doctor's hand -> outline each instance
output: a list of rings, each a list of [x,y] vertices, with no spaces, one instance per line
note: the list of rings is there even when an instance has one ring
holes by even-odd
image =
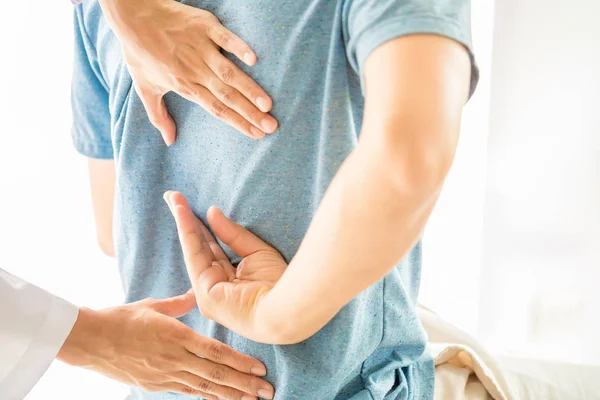
[[[186,199],[181,193],[170,191],[165,193],[165,199],[175,219],[186,264],[199,309],[203,316],[215,321],[238,334],[254,341],[271,344],[280,344],[278,334],[269,329],[264,316],[270,312],[263,307],[262,299],[274,286],[286,270],[287,264],[279,252],[246,229],[229,219],[217,207],[212,207],[208,210],[207,219],[216,236],[235,252],[243,258],[237,268],[233,267],[228,258],[214,238],[203,224],[193,213]]]
[[[215,340],[201,336],[175,318],[186,314],[197,306],[192,292],[165,300],[148,299],[113,308],[97,311],[81,309],[76,323],[57,357],[68,364],[87,368],[121,382],[152,392],[173,392],[210,399],[250,400],[259,397],[271,399],[273,394],[273,386],[258,377],[266,374],[266,369],[261,362],[238,352]]]
[[[247,136],[257,139],[264,137],[265,133],[273,133],[277,128],[277,121],[268,113],[272,106],[272,100],[260,86],[220,52],[221,48],[232,54],[249,66],[256,64],[257,57],[249,46],[237,36],[225,28],[212,13],[170,0],[99,0],[103,13],[122,45],[124,60],[133,79],[135,89],[142,101],[151,122],[160,132],[167,145],[172,145],[176,136],[176,127],[166,108],[163,97],[167,92],[172,91],[193,102]]]

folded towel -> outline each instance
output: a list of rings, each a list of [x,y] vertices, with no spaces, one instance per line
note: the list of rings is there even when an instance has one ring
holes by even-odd
[[[444,320],[436,314],[423,306],[419,305],[417,311],[422,324],[429,337],[429,350],[434,359],[436,367],[436,391],[435,398],[444,400],[463,399],[475,400],[491,398],[495,400],[515,400],[520,399],[511,390],[507,380],[503,373],[500,365],[495,358],[484,349],[475,338]],[[482,392],[481,387],[486,391]]]
[[[505,355],[491,355],[476,339],[454,326],[420,304],[417,309],[421,322],[429,336],[429,350],[435,361],[436,368],[435,399],[446,400],[600,400],[600,365],[580,365],[563,362]]]

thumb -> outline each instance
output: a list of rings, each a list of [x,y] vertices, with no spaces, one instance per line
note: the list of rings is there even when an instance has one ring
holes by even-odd
[[[159,300],[154,303],[152,307],[155,311],[168,316],[176,318],[186,315],[196,307],[196,299],[193,291],[190,290],[186,293],[181,295],[162,300]]]
[[[176,126],[169,114],[163,99],[164,93],[157,91],[155,87],[148,85],[141,85],[136,83],[135,86],[136,91],[140,98],[148,115],[149,119],[153,126],[159,130],[165,143],[169,146],[174,143],[176,136]]]
[[[217,281],[213,274],[203,275],[207,270],[211,269],[214,259],[214,255],[202,232],[198,219],[194,214],[186,198],[180,193],[169,190],[165,193],[164,198],[169,208],[177,226],[177,233],[190,279],[194,285],[200,282],[206,282],[209,288],[213,286]]]
[[[236,253],[243,258],[262,250],[271,250],[272,247],[242,226],[236,223],[224,215],[219,208],[212,206],[207,213],[207,219],[213,231],[218,238]]]

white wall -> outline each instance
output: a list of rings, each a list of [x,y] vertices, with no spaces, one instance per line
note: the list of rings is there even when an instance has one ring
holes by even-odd
[[[479,307],[479,288],[481,271],[483,215],[485,189],[487,140],[489,123],[489,101],[491,78],[494,0],[478,0],[472,2],[472,23],[474,47],[480,70],[480,81],[476,92],[464,110],[460,140],[454,165],[448,178],[441,197],[427,226],[424,238],[423,278],[420,301],[437,312],[448,320],[473,334],[477,332]]]
[[[70,141],[70,117],[69,94],[72,57],[72,7],[68,1],[23,1],[3,2],[0,14],[0,160],[0,267],[31,281],[75,303],[94,308],[101,308],[123,302],[116,265],[96,250],[85,160],[75,154]],[[123,398],[126,392],[123,387],[93,373],[55,363],[29,396],[27,400],[70,399],[102,400]]]
[[[480,331],[482,337],[498,348],[530,353],[545,357],[592,362],[600,356],[598,310],[600,303],[596,288],[600,277],[600,111],[600,2],[593,0],[503,0],[497,3],[495,27],[488,163],[483,260],[484,270],[481,288]]]
[[[598,203],[599,137],[599,80],[595,73],[600,70],[593,34],[600,37],[597,21],[600,9],[595,1],[501,0],[496,21],[493,14],[494,0],[477,0],[473,2],[473,34],[482,78],[477,92],[466,108],[457,159],[426,233],[421,301],[473,334],[479,327],[488,340],[499,347],[533,350],[549,342],[553,351],[566,344],[565,357],[585,359],[573,343],[577,333],[598,352],[592,339],[598,335],[591,292],[598,279],[600,218],[594,206]],[[13,1],[3,4],[0,19],[0,149],[0,266],[76,303],[98,308],[120,303],[122,295],[115,264],[100,254],[95,245],[84,160],[77,156],[71,147],[69,96],[72,39],[71,7],[68,1]],[[56,363],[27,399],[31,400],[55,398],[101,400],[123,397],[124,388],[101,377]],[[544,300],[547,308],[538,314],[537,325],[529,329],[532,293],[544,291],[535,289],[535,283],[542,283],[560,296]],[[492,67],[492,39],[494,24],[498,25],[496,32],[492,113],[489,101]],[[486,231],[482,242],[487,168],[493,181],[487,186]],[[544,317],[544,312],[561,312],[562,324]],[[488,131],[491,135],[488,153]]]

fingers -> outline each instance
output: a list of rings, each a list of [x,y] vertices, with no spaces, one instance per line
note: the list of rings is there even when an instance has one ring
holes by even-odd
[[[245,393],[249,393],[267,399],[272,399],[274,394],[274,389],[269,383],[259,378],[239,372],[227,366],[216,364],[208,360],[193,355],[186,364],[190,373],[203,378],[210,383],[209,390],[204,390],[213,393],[217,390],[216,385],[229,387]]]
[[[216,118],[221,120],[235,129],[247,136],[254,139],[262,139],[266,134],[245,119],[235,111],[231,109],[216,97],[206,88],[200,85],[196,85],[192,90],[189,90],[185,93],[179,93],[186,99],[199,105]]]
[[[145,86],[136,84],[134,86],[147,112],[149,119],[153,126],[159,130],[163,139],[168,146],[172,145],[174,143],[176,136],[176,126],[169,114],[163,99],[164,93],[159,93],[154,90],[156,89]]]
[[[148,388],[154,391],[178,393],[183,394],[190,396],[197,396],[203,398],[207,400],[221,400],[217,396],[207,393],[201,391],[180,382],[172,382],[158,386]]]
[[[185,197],[179,193],[171,191],[165,193],[164,198],[168,205],[176,223],[180,242],[184,256],[188,269],[191,267],[193,271],[193,275],[196,279],[206,270],[210,267],[213,261],[213,254],[206,242],[203,235],[196,222],[197,217],[193,213]]]
[[[228,281],[228,277],[223,266],[216,261],[208,243],[206,241],[203,233],[201,229],[202,224],[193,213],[185,197],[180,193],[172,191],[165,192],[164,198],[168,205],[177,225],[178,234],[186,265],[196,296],[200,310],[204,314],[200,295],[207,294],[217,283]]]
[[[272,100],[258,84],[240,69],[231,61],[223,56],[220,52],[214,50],[207,54],[206,64],[218,78],[222,82],[226,85],[236,89],[261,111],[265,113],[269,112],[272,107]],[[277,128],[275,127],[273,131]]]
[[[195,389],[201,392],[216,396],[220,399],[242,400],[255,400],[258,398],[250,393],[241,391],[233,388],[221,385],[187,372],[181,372],[176,375],[176,379],[181,383],[190,388]]]
[[[209,82],[208,88],[222,103],[236,112],[246,120],[260,130],[266,133],[272,133],[276,130],[278,125],[276,120],[271,115],[262,112],[235,88],[228,85],[221,80],[214,79]]]
[[[215,24],[210,27],[207,32],[209,37],[220,47],[226,51],[235,55],[239,59],[249,66],[253,66],[257,62],[257,57],[248,45],[236,35],[224,27],[218,20]]]
[[[160,313],[171,317],[178,318],[187,314],[196,308],[196,299],[193,292],[187,292],[185,294],[162,300],[158,300],[151,306],[154,310]]]
[[[213,206],[207,211],[207,218],[210,225],[216,236],[242,258],[261,250],[272,250],[272,247],[270,246],[255,235],[240,225],[227,218],[218,208]]]
[[[257,376],[262,376],[266,375],[266,369],[263,363],[249,356],[239,352],[228,346],[216,340],[206,337],[198,335],[194,332],[183,344],[189,352],[200,356],[214,363],[228,366],[240,372]]]

